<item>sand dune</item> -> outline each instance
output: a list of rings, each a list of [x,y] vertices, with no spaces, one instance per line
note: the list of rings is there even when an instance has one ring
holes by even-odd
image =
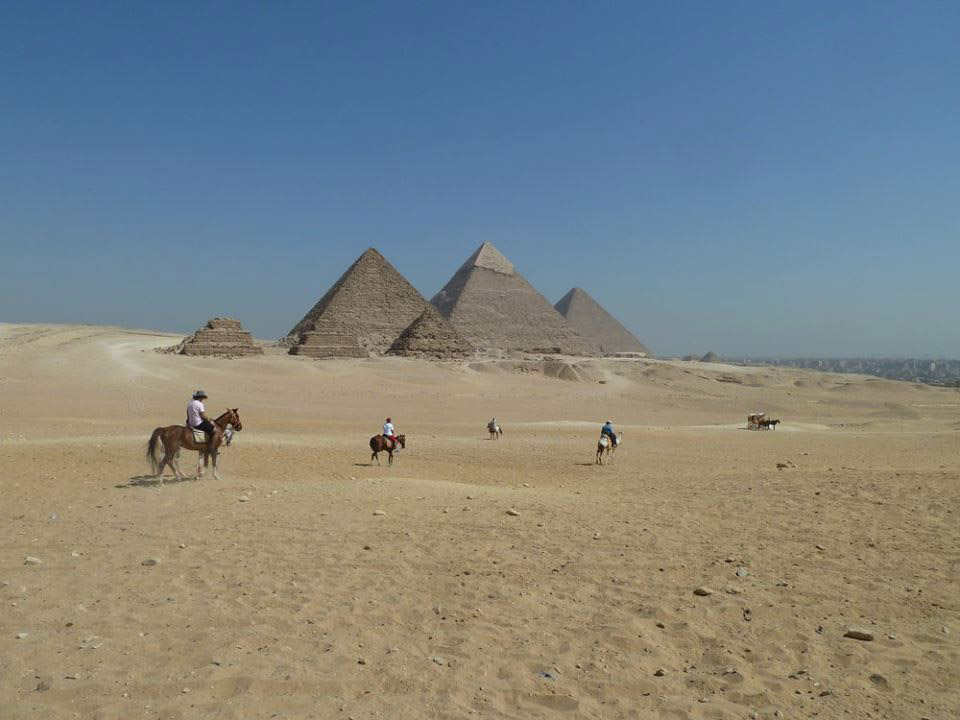
[[[158,353],[180,337],[118,328],[0,325],[0,717],[7,718],[689,718],[960,718],[958,413],[960,392],[798,370],[642,360],[570,360],[577,382],[550,377],[542,361],[435,363],[395,358],[314,362],[268,347],[263,356],[225,360]],[[239,406],[245,429],[223,454],[223,480],[167,481],[161,490],[145,475],[144,444],[154,426],[179,422],[194,387],[208,391],[210,409]],[[366,443],[388,413],[411,441],[392,468],[371,466]],[[625,442],[607,467],[592,463],[599,424],[609,418],[625,431]],[[783,418],[774,432],[742,431],[747,412],[760,410]],[[490,442],[483,425],[495,414],[506,434]],[[851,625],[874,634],[868,642],[843,637]]]

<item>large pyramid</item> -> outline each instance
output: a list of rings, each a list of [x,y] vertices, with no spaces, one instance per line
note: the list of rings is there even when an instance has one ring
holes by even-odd
[[[314,330],[316,324],[323,333],[345,332],[355,335],[360,346],[363,350],[383,351],[427,306],[426,300],[376,249],[370,248],[363,253],[288,334],[290,341],[297,342],[303,333]]]
[[[596,351],[566,321],[537,290],[533,288],[504,256],[491,243],[484,243],[460,268],[431,302],[469,342],[478,347],[531,352],[554,352],[577,355],[593,355]]]
[[[404,330],[387,351],[387,354],[442,359],[453,359],[468,356],[475,350],[433,306],[428,305],[421,315],[408,327]]]
[[[554,306],[579,333],[589,341],[596,345],[601,353],[608,354],[619,352],[641,353],[649,355],[649,350],[631,333],[581,288],[574,287]]]

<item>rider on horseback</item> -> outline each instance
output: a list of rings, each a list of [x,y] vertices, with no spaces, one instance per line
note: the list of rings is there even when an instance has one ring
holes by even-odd
[[[211,450],[215,447],[217,440],[221,434],[219,427],[208,417],[205,411],[205,407],[202,400],[209,398],[203,390],[196,390],[187,408],[187,425],[192,429],[196,429],[203,430],[209,438],[208,443]]]
[[[611,441],[612,445],[616,446],[618,442],[617,436],[612,425],[611,421],[608,420],[602,427],[601,432],[601,436],[605,435],[609,437]]]
[[[398,441],[392,421],[390,417],[387,417],[383,427],[383,437],[390,441],[390,449],[396,449]]]

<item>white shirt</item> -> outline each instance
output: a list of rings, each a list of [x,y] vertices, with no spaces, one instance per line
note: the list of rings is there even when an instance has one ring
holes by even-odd
[[[383,435],[387,436],[391,436],[395,434],[394,427],[392,423],[386,422],[383,427]]]
[[[201,413],[205,413],[205,406],[200,400],[194,399],[188,404],[187,413],[188,426],[195,427],[199,426],[203,419]]]

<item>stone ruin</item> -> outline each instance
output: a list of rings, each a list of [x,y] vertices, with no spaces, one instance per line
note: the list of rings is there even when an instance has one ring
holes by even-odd
[[[432,306],[428,305],[418,318],[402,332],[386,352],[392,355],[441,359],[455,359],[467,357],[474,353],[474,347]]]
[[[289,354],[317,358],[349,357],[360,358],[368,357],[369,353],[361,348],[358,340],[356,327],[352,323],[346,322],[336,322],[329,318],[322,318],[309,325],[307,329],[299,335],[298,344],[290,347]]]
[[[244,330],[240,322],[234,319],[221,317],[217,317],[208,321],[205,326],[183,341],[177,350],[178,354],[204,356],[231,357],[237,357],[263,354],[263,349],[254,342],[249,331]]]

